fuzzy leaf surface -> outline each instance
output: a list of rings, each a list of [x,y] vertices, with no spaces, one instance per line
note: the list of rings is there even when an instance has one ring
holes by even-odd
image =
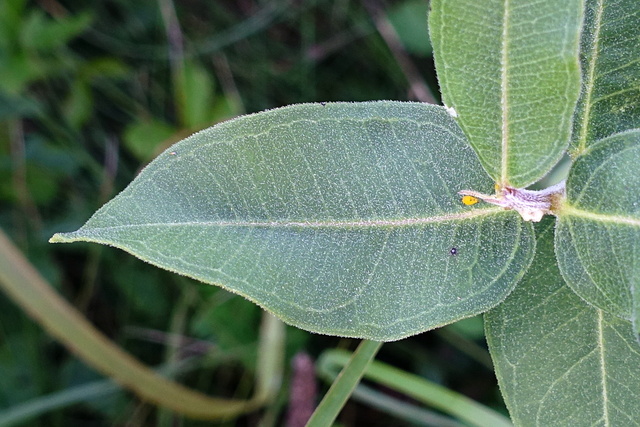
[[[555,262],[553,243],[553,220],[549,218],[536,225],[538,239],[534,262],[516,289],[502,304],[485,315],[487,339],[501,389],[515,426],[640,426],[640,351],[628,322],[585,303],[565,283]]]
[[[532,260],[535,242],[531,225],[523,222],[516,213],[480,206],[464,206],[456,192],[466,187],[489,191],[493,186],[459,127],[443,108],[416,103],[375,102],[297,105],[243,117],[210,128],[176,144],[153,161],[124,191],[102,208],[77,232],[54,235],[53,242],[89,241],[116,246],[154,265],[226,288],[253,301],[292,325],[315,332],[384,341],[398,339],[485,311],[505,299]]]
[[[581,63],[583,83],[574,121],[574,132],[572,148],[575,153],[582,153],[590,144],[616,133],[640,127],[640,38],[638,30],[640,26],[640,10],[637,0],[586,0],[585,19],[581,43]]]
[[[479,2],[475,0],[432,0],[429,18],[430,32],[443,102],[456,110],[459,123],[479,156],[481,163],[496,182],[522,188],[543,177],[559,160],[570,141],[571,123],[580,88],[579,45],[583,8],[581,0],[545,0],[533,2],[526,0],[491,0]]]
[[[556,251],[561,272],[572,289],[586,301],[610,313],[633,322],[636,333],[640,332],[638,328],[638,312],[640,304],[640,176],[638,169],[640,162],[640,130],[633,130],[609,137],[590,147],[574,164],[567,180],[567,200],[559,215],[556,237]]]

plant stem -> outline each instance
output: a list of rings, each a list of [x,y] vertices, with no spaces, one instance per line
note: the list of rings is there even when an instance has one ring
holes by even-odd
[[[487,407],[469,398],[423,378],[398,369],[381,362],[374,361],[365,369],[364,378],[376,382],[406,395],[457,418],[472,426],[513,427],[508,418]],[[350,354],[343,350],[332,350],[324,353],[318,363],[320,372],[328,373],[349,362]]]
[[[363,340],[358,347],[347,364],[334,382],[308,422],[306,427],[320,427],[331,426],[346,402],[362,377],[368,366],[371,362],[383,343],[367,340]]]

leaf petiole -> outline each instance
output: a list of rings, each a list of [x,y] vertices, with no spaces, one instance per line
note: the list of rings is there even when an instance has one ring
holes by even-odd
[[[521,188],[515,188],[507,186],[498,188],[495,195],[487,195],[470,190],[462,190],[457,193],[465,196],[470,196],[501,207],[517,211],[525,221],[539,222],[545,214],[555,214],[559,209],[565,197],[565,182],[564,180],[559,183],[542,190],[529,190]]]

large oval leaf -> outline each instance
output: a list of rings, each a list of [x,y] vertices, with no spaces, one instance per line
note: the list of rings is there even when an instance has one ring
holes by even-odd
[[[637,0],[586,0],[585,23],[581,43],[581,59],[583,83],[574,121],[573,151],[578,154],[583,152],[590,144],[618,132],[640,127],[640,86],[639,82],[640,70],[640,43],[638,43],[638,28],[640,28],[640,11]]]
[[[54,235],[53,242],[91,241],[119,247],[155,265],[223,287],[247,297],[293,325],[316,332],[383,340],[395,340],[484,311],[505,299],[533,257],[533,230],[514,213],[492,208],[462,205],[456,192],[466,187],[489,191],[493,186],[459,128],[443,108],[415,103],[380,102],[299,105],[242,117],[200,132],[170,148],[147,167],[133,183],[100,210],[78,232]]]
[[[640,176],[638,168],[640,164],[640,131],[636,130],[614,135],[589,148],[586,154],[577,159],[567,181],[567,201],[559,214],[556,238],[558,262],[564,277],[575,292],[588,302],[615,315],[634,321],[638,333],[637,319],[640,307]]]
[[[489,174],[499,183],[523,188],[543,177],[558,161],[569,143],[572,117],[580,89],[579,40],[582,17],[582,0],[545,0],[533,2],[526,0],[454,0],[432,0],[429,18],[430,31],[440,86],[444,103],[457,111],[458,120]]]
[[[628,322],[585,303],[565,284],[556,265],[553,250],[553,220],[549,218],[535,226],[538,238],[534,262],[517,288],[504,302],[485,316],[488,343],[494,362],[499,384],[515,426],[626,426],[637,425],[640,418],[640,352]]]

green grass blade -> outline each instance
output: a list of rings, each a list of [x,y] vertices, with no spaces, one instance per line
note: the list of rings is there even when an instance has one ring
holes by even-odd
[[[112,343],[89,323],[76,309],[60,297],[47,283],[4,234],[0,230],[0,286],[11,299],[50,333],[86,362],[137,394],[143,399],[193,417],[211,419],[233,417],[252,410],[260,406],[261,402],[219,399],[210,397],[163,378]]]
[[[411,397],[432,407],[477,427],[512,427],[508,418],[460,394],[418,376],[411,374],[378,361],[373,361],[364,374],[365,379],[373,381]],[[342,350],[326,351],[318,363],[320,371],[329,376],[339,367],[345,365],[349,361],[351,354]]]
[[[331,426],[362,377],[368,366],[372,361],[383,343],[367,340],[363,340],[353,354],[349,361],[345,364],[344,368],[332,385],[308,422],[306,427],[326,427]]]

